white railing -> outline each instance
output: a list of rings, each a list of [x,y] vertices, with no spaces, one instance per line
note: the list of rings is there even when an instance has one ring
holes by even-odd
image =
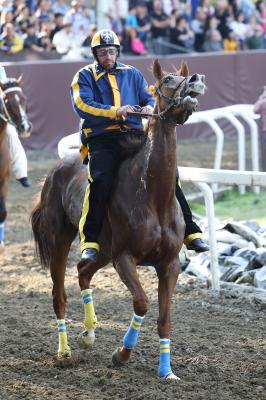
[[[217,247],[215,225],[214,200],[212,191],[208,184],[219,183],[230,185],[234,185],[234,184],[253,187],[266,186],[266,173],[264,172],[243,171],[225,170],[219,170],[199,168],[183,167],[178,167],[180,179],[184,181],[190,181],[200,188],[204,195],[206,209],[208,221],[208,229],[210,249],[211,277],[212,275],[212,287],[215,291],[220,289],[218,260],[217,251]]]
[[[249,104],[238,104],[230,106],[202,111],[192,114],[186,124],[193,124],[203,122],[208,124],[216,136],[216,146],[214,162],[214,169],[221,169],[224,140],[224,133],[217,123],[216,121],[223,118],[228,120],[236,130],[238,138],[238,170],[243,171],[245,170],[246,160],[245,137],[245,130],[243,124],[235,117],[240,117],[247,122],[250,130],[251,138],[251,153],[252,167],[253,171],[259,171],[259,154],[258,131],[257,123],[254,120],[259,118],[259,115],[253,112],[253,105]],[[241,194],[245,194],[245,186],[239,184],[239,190]],[[211,186],[214,192],[217,190],[217,182]],[[254,192],[259,193],[259,188],[254,186]]]

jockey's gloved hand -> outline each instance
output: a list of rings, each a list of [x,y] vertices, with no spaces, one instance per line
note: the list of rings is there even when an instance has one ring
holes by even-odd
[[[116,114],[118,118],[122,118],[122,119],[126,117],[128,112],[133,111],[134,111],[134,107],[129,105],[125,105],[125,106],[120,107],[117,109]]]
[[[152,114],[153,112],[153,107],[148,105],[149,106],[142,107],[141,112],[144,114]]]

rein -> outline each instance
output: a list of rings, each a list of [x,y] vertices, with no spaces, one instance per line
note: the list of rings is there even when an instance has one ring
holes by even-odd
[[[0,96],[1,103],[4,113],[1,113],[0,111],[0,117],[4,122],[9,123],[16,127],[16,126],[11,117],[4,100],[7,94],[11,92],[15,92],[20,91],[21,93],[22,89],[18,86],[17,87],[13,87],[9,88],[6,89],[1,92],[1,98]]]
[[[174,106],[182,106],[183,104],[184,97],[187,87],[187,78],[185,77],[179,84],[176,90],[177,91],[183,83],[184,82],[185,82],[185,86],[182,90],[180,94],[182,95],[174,97],[171,97],[167,96],[162,93],[160,89],[164,81],[158,83],[160,84],[154,88],[159,97],[163,98],[167,103],[168,104],[166,108],[162,111],[159,113],[153,113],[151,114],[142,112],[142,107],[137,106],[133,106],[136,111],[131,111],[127,113],[130,115],[139,115],[143,117],[149,118],[154,117],[152,118],[165,119],[165,114]]]

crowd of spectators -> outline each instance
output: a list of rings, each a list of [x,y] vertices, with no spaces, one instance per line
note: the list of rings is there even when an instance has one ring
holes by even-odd
[[[121,41],[122,53],[127,54],[144,55],[148,53],[160,55],[187,52],[209,52],[224,51],[231,52],[248,49],[266,49],[266,0],[124,0],[113,0],[113,5],[106,14],[107,22],[105,27],[116,32]],[[93,35],[97,29],[95,7],[86,6],[88,0],[72,0],[69,4],[68,0],[0,0],[0,57],[2,52],[11,55],[29,49],[35,52],[54,52],[61,57],[76,58],[86,58],[90,56],[89,46]]]

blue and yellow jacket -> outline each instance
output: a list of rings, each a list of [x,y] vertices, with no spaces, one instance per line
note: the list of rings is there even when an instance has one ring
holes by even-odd
[[[142,118],[138,116],[129,116],[124,120],[116,116],[116,109],[125,105],[138,105],[142,107],[149,106],[154,106],[154,99],[151,93],[149,92],[147,83],[140,72],[135,67],[116,62],[114,68],[110,71],[106,72],[99,64],[95,63],[87,66],[78,71],[74,77],[71,86],[71,96],[73,107],[82,120],[81,127],[83,136],[90,137],[103,136],[115,130],[124,129],[143,130]]]

